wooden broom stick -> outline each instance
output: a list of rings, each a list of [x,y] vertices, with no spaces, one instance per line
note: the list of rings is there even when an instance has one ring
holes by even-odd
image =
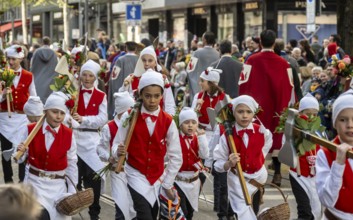
[[[27,150],[29,144],[30,144],[33,139],[38,132],[39,130],[42,126],[43,125],[46,114],[45,114],[43,115],[42,115],[38,122],[36,124],[34,128],[31,132],[27,138],[24,142],[23,144]],[[14,159],[16,162],[23,156],[24,152],[22,151],[17,151],[15,157],[14,155]]]

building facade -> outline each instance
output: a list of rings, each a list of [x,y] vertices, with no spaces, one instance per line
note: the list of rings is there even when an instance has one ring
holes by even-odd
[[[309,34],[305,32],[306,16],[306,0],[197,0],[148,0],[138,1],[124,0],[110,4],[105,0],[89,1],[87,9],[88,25],[84,25],[84,1],[71,0],[69,10],[70,32],[70,39],[77,39],[88,31],[90,37],[95,37],[95,29],[100,28],[106,30],[111,39],[117,42],[132,40],[139,41],[143,38],[153,39],[159,35],[160,42],[166,42],[169,38],[179,42],[186,48],[192,39],[201,39],[202,34],[207,30],[214,32],[218,40],[227,39],[239,44],[248,36],[258,36],[263,29],[268,28],[276,30],[279,36],[285,40],[294,39],[310,38],[314,33],[322,39],[336,32],[336,0],[321,0],[323,4],[316,17],[317,31]],[[45,35],[57,41],[63,38],[63,28],[62,9],[57,6],[41,6],[29,9],[29,28],[33,43]],[[126,22],[126,4],[142,4],[142,17],[140,25],[132,26]],[[9,23],[13,17],[6,13],[1,22],[2,26]],[[15,34],[18,40],[21,36],[20,26]],[[19,10],[15,20],[20,18]],[[12,32],[8,29],[6,33]]]

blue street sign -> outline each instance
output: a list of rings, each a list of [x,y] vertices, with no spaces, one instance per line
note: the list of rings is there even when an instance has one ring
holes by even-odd
[[[140,4],[131,4],[129,5],[130,4],[126,5],[126,20],[139,21],[141,20],[142,16],[142,9]]]

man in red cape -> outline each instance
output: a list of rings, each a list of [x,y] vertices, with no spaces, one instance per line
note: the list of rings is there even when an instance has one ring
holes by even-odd
[[[280,115],[284,108],[288,107],[290,103],[294,103],[295,98],[294,94],[292,76],[292,71],[288,62],[273,52],[273,47],[275,42],[276,36],[275,32],[271,30],[264,30],[260,36],[262,51],[251,56],[244,65],[239,81],[239,95],[251,95],[259,104],[263,111],[259,112],[258,117],[266,128],[270,129],[273,134],[273,144],[270,152],[272,152],[272,160],[275,173],[272,182],[279,186],[280,186],[281,182],[280,163],[277,158],[278,152],[281,147],[282,134],[273,133],[279,121],[279,117],[276,117],[276,113]]]

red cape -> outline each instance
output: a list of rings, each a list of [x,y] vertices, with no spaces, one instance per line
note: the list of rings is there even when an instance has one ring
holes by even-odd
[[[253,97],[260,105],[263,111],[257,115],[266,128],[273,132],[278,124],[279,119],[276,115],[276,113],[280,114],[283,110],[285,108],[289,106],[293,87],[291,85],[287,70],[290,67],[286,60],[274,53],[269,51],[261,52],[253,55],[247,60],[246,64],[251,66],[250,74],[244,75],[241,78],[240,83],[244,80],[242,84],[239,87],[239,95],[248,95]],[[281,144],[282,134],[273,133],[273,143],[271,151],[281,148]]]

